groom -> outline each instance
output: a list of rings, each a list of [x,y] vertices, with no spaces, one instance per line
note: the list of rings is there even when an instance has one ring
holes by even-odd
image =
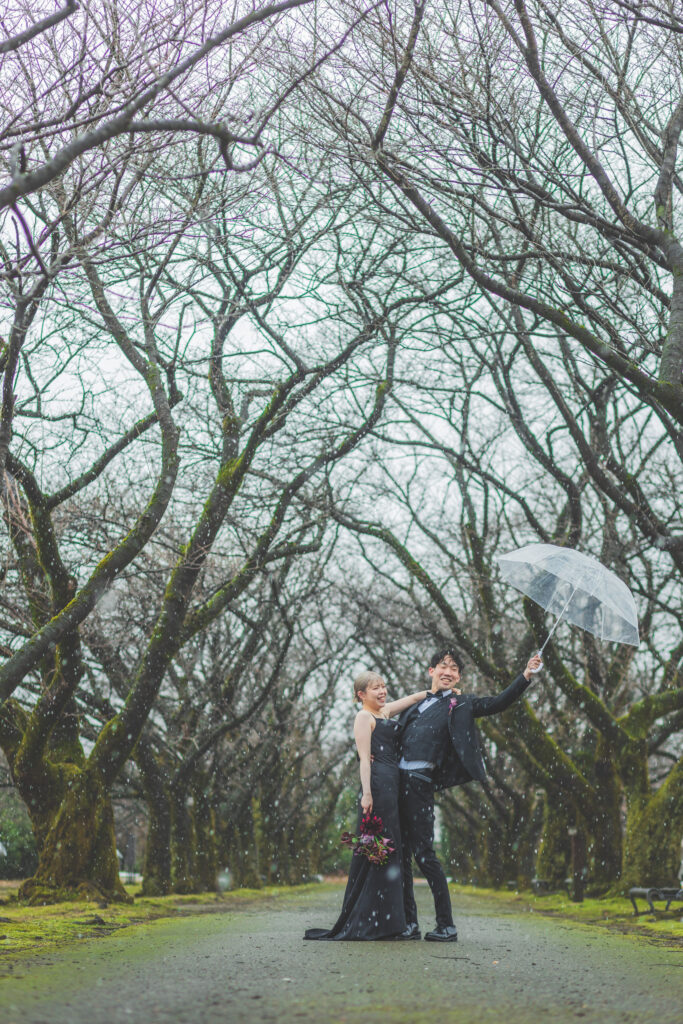
[[[523,673],[498,695],[482,697],[452,693],[460,680],[462,669],[460,657],[453,647],[440,649],[431,659],[429,671],[432,682],[431,691],[423,701],[408,708],[399,718],[401,727],[400,792],[400,823],[403,849],[404,899],[407,927],[403,938],[420,938],[414,894],[411,861],[413,855],[431,887],[436,909],[436,928],[424,936],[427,941],[457,942],[457,930],[453,922],[449,891],[444,873],[434,851],[434,791],[476,780],[483,781],[486,774],[475,718],[496,714],[510,706],[528,688],[532,672],[540,667],[541,659],[537,655],[530,659]]]

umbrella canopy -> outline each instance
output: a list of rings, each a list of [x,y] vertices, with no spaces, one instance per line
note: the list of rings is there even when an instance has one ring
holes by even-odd
[[[626,584],[596,559],[573,549],[538,543],[528,545],[497,558],[503,579],[529,597],[552,614],[565,619],[601,639],[639,646],[638,617],[634,598]]]

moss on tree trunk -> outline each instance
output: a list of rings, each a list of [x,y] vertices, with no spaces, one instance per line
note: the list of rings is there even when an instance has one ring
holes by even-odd
[[[149,821],[143,871],[142,895],[147,896],[167,895],[171,890],[171,814],[168,799],[157,801],[148,802]]]
[[[140,772],[143,792],[148,812],[148,829],[143,872],[142,895],[147,896],[167,895],[171,890],[171,810],[166,777],[163,764],[158,760],[147,738],[143,736],[135,749],[135,760]]]
[[[87,766],[72,773],[66,791],[43,842],[35,875],[24,882],[19,891],[19,897],[34,902],[51,902],[75,896],[125,902],[131,901],[120,880],[115,841],[113,812],[109,793],[96,769]]]
[[[196,836],[195,881],[198,892],[217,891],[218,866],[215,821],[215,815],[208,795],[208,780],[206,776],[200,774],[195,780],[193,787],[195,832]]]
[[[588,862],[588,891],[593,895],[602,895],[617,883],[621,874],[623,851],[621,811],[621,792],[618,790],[606,795],[602,810],[596,819],[592,819],[588,824],[587,850]]]
[[[15,785],[29,812],[39,853],[39,863],[35,875],[24,882],[20,889],[20,897],[35,902],[51,902],[85,894],[101,899],[123,901],[130,900],[119,879],[112,806],[109,793],[98,771],[86,763],[77,734],[77,721],[75,715],[64,716],[53,731],[48,748],[31,756],[25,742],[30,728],[30,717],[11,699],[3,705],[0,714],[0,742],[12,768]]]
[[[544,803],[543,826],[537,855],[536,866],[537,877],[549,883],[552,888],[562,887],[569,873],[571,853],[568,829],[573,822],[573,815],[554,797],[546,796]]]
[[[171,793],[171,867],[172,891],[182,895],[197,892],[195,873],[196,849],[196,835],[194,817],[193,799],[184,788],[178,788]]]
[[[620,888],[624,891],[633,886],[678,885],[681,859],[681,841],[683,837],[683,759],[681,759],[658,790],[652,792],[642,784],[627,794],[627,814],[621,883]]]
[[[255,847],[251,814],[251,803],[243,807],[241,816],[233,813],[229,819],[223,817],[218,819],[219,847],[219,855],[223,864],[228,867],[232,877],[232,883],[234,887],[260,888],[262,884],[256,869]]]
[[[587,844],[588,890],[592,895],[601,895],[613,887],[620,877],[623,852],[623,832],[621,807],[623,794],[623,786],[617,771],[617,761],[613,749],[602,736],[598,738],[592,770],[596,790],[595,808],[591,817],[586,819]]]

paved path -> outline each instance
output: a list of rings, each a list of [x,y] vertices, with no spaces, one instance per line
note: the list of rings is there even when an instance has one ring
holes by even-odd
[[[0,977],[0,1024],[231,1024],[254,1020],[282,1024],[403,1024],[536,1024],[544,1019],[559,1024],[580,1020],[588,1024],[676,1024],[683,1019],[683,959],[678,949],[511,909],[477,897],[455,897],[461,941],[443,946],[423,942],[384,943],[303,943],[303,927],[331,924],[340,904],[341,890],[309,891],[294,896],[255,902],[240,910],[161,921],[121,931],[42,958],[39,963],[18,963],[12,976]],[[423,923],[431,924],[429,893],[422,890],[418,897]]]

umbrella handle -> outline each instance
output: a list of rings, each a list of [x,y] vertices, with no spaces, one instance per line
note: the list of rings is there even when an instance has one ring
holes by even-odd
[[[535,669],[530,670],[531,674],[535,674],[541,671],[544,667],[542,658],[542,654],[543,648],[536,652],[541,659],[541,664]],[[546,642],[547,644],[547,639]]]

